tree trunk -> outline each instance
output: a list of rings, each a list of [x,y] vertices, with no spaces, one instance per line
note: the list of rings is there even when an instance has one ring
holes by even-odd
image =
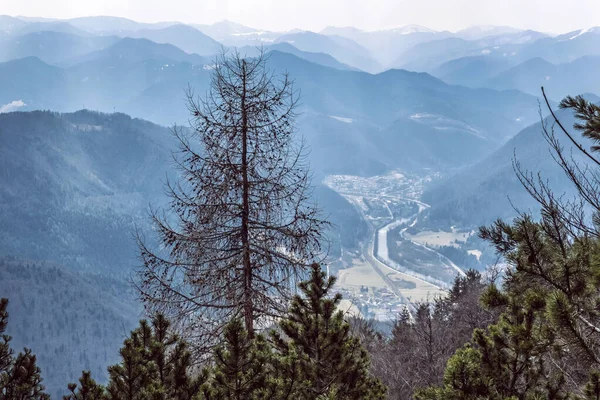
[[[254,337],[253,318],[252,279],[252,269],[250,255],[249,230],[249,188],[248,175],[247,152],[248,128],[248,120],[246,108],[246,61],[242,60],[242,81],[243,85],[241,102],[242,122],[242,148],[241,163],[243,194],[242,219],[241,236],[243,252],[244,304],[243,308],[244,310],[245,326],[250,338]]]

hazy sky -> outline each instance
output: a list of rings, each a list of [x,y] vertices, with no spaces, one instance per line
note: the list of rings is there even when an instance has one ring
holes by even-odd
[[[328,25],[339,26],[354,26],[364,29],[390,28],[410,24],[418,24],[439,30],[456,30],[473,25],[506,25],[556,33],[600,25],[600,0],[0,0],[0,14],[66,18],[93,15],[103,15],[120,16],[144,22],[175,20],[190,23],[210,23],[225,19],[241,23],[252,27],[273,30],[284,30],[295,28],[319,30]]]

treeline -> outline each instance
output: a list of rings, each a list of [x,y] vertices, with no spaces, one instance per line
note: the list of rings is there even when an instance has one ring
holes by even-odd
[[[161,399],[183,400],[238,399],[384,399],[385,387],[370,373],[368,355],[357,338],[352,335],[350,326],[337,308],[342,296],[331,293],[335,278],[328,279],[318,264],[312,266],[310,279],[299,284],[302,294],[294,297],[285,317],[266,333],[250,336],[239,317],[233,319],[224,327],[219,345],[215,347],[210,358],[199,365],[188,343],[172,331],[169,321],[160,313],[150,321],[143,320],[124,342],[119,352],[122,361],[108,368],[109,378],[108,384],[102,385],[96,382],[88,371],[83,372],[78,383],[68,384],[69,393],[62,400],[132,400]],[[36,363],[36,357],[27,349],[15,357],[9,346],[11,338],[3,335],[0,347],[0,399],[45,400],[49,398],[42,383],[41,372]],[[2,299],[0,306],[0,334],[4,332],[8,323],[7,299]]]
[[[501,247],[515,241],[505,254],[508,260],[518,262],[518,268],[509,274],[502,288],[472,270],[464,277],[457,277],[447,296],[426,304],[420,304],[412,314],[406,311],[395,322],[391,335],[382,335],[369,321],[347,318],[336,307],[342,297],[332,292],[334,277],[327,279],[319,266],[313,265],[310,279],[300,284],[301,294],[294,297],[285,316],[272,327],[250,337],[241,320],[235,317],[225,327],[210,357],[200,360],[195,357],[194,345],[178,336],[168,320],[158,313],[151,321],[142,321],[125,341],[119,353],[121,361],[108,368],[109,381],[106,385],[98,384],[86,370],[76,383],[70,384],[64,400],[161,399],[411,399],[597,399],[600,394],[600,374],[596,373],[600,334],[597,329],[600,274],[598,241],[590,241],[586,250],[579,243],[565,253],[570,262],[557,256],[560,249],[549,236],[548,225],[520,219],[513,226],[499,223],[480,232]],[[0,351],[0,399],[47,399],[36,357],[27,349],[15,357],[9,347],[10,337],[4,336]],[[0,308],[0,335],[6,330],[8,300],[3,299]],[[524,248],[530,244],[539,249],[542,243],[549,243],[549,247],[534,257]],[[532,234],[536,242],[526,242]],[[499,234],[507,235],[498,242]]]

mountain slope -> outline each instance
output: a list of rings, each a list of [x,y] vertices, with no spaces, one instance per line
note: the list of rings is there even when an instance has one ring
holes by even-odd
[[[568,63],[555,65],[540,58],[535,58],[518,65],[489,80],[485,86],[500,90],[515,89],[528,93],[539,93],[540,86],[545,86],[552,99],[560,99],[569,94],[593,93],[600,94],[600,80],[592,79],[600,69],[600,56],[585,56]]]
[[[162,188],[160,180],[166,172],[170,136],[167,129],[120,114],[102,114],[84,111],[71,114],[61,114],[37,111],[30,113],[16,113],[0,114],[0,168],[3,172],[0,187],[0,255],[17,255],[22,258],[48,260],[83,270],[127,276],[130,267],[135,264],[135,244],[132,235],[136,225],[143,227],[147,221],[145,207],[148,198],[153,198],[153,204],[160,203]]]
[[[113,36],[85,37],[68,33],[48,31],[30,33],[10,38],[4,41],[0,41],[0,62],[3,62],[28,57],[36,57],[49,64],[59,64],[73,58],[95,51],[105,48],[116,42],[118,38]]]
[[[531,96],[516,92],[499,92],[487,89],[470,89],[449,85],[427,74],[410,72],[401,70],[392,70],[376,75],[350,71],[338,71],[312,64],[288,54],[273,52],[270,61],[270,65],[280,70],[286,70],[293,76],[301,90],[304,104],[321,113],[354,119],[365,119],[382,127],[401,118],[420,119],[417,114],[440,115],[448,119],[460,121],[472,126],[484,137],[494,142],[502,142],[536,119],[537,101]],[[490,119],[496,120],[500,125],[493,124]]]
[[[551,188],[558,194],[565,193],[572,195],[574,189],[552,157],[541,130],[541,121],[526,128],[498,150],[480,162],[449,178],[427,189],[423,195],[423,201],[431,204],[425,224],[431,226],[467,226],[476,227],[483,224],[489,224],[497,218],[511,218],[517,215],[513,204],[521,211],[528,212],[537,210],[538,206],[521,185],[517,178],[513,169],[513,160],[515,156],[524,169],[536,174],[540,172],[543,179],[548,181]],[[567,110],[561,110],[556,113],[565,127],[571,127],[575,121],[571,112]],[[562,132],[556,131],[557,137],[567,150],[572,147]],[[587,96],[597,101],[599,97]],[[580,160],[575,150],[574,155]]]
[[[301,59],[303,59],[312,63],[341,70],[353,70],[358,71],[358,69],[349,66],[338,61],[330,55],[325,53],[314,53],[300,50],[289,43],[285,42],[281,43],[277,43],[266,46],[263,47],[263,50],[268,53],[274,51],[291,54]],[[237,50],[246,57],[255,57],[260,53],[261,49],[260,47],[250,46],[245,46]]]
[[[325,53],[329,54],[339,61],[364,71],[371,72],[377,72],[381,70],[381,66],[376,61],[371,58],[369,51],[350,39],[344,38],[340,36],[327,36],[311,32],[302,32],[289,34],[278,37],[276,43],[286,42],[301,50],[316,53]]]
[[[188,53],[194,53],[203,56],[212,56],[219,53],[222,47],[220,43],[211,38],[200,31],[190,26],[182,24],[177,24],[158,29],[146,29],[118,34],[121,36],[146,39],[161,44],[170,44]]]
[[[80,376],[82,370],[90,370],[95,379],[103,383],[107,381],[107,366],[119,361],[118,351],[129,331],[135,327],[136,321],[141,315],[141,308],[134,301],[135,296],[129,284],[104,277],[83,275],[50,262],[0,257],[0,295],[9,299],[9,320],[7,333],[13,337],[11,344],[16,351],[21,351],[23,347],[31,348],[41,369],[44,385],[53,398],[60,398],[67,393],[67,385]]]
[[[14,35],[24,35],[29,33],[46,32],[55,32],[64,33],[82,36],[88,36],[89,34],[85,31],[79,29],[65,21],[39,21],[37,22],[30,22],[22,26],[19,30],[14,32]]]
[[[7,34],[10,34],[23,28],[28,23],[20,19],[6,15],[0,15],[0,32],[3,32]]]
[[[432,71],[437,67],[445,62],[470,55],[484,46],[480,43],[459,38],[453,37],[449,37],[444,39],[425,42],[418,44],[404,52],[392,65],[414,71]]]
[[[509,69],[514,66],[513,61],[504,57],[497,57],[481,55],[477,56],[463,57],[446,62],[433,70],[431,74],[448,83],[470,87],[488,87],[486,85],[490,79]]]
[[[600,27],[593,28],[575,31],[566,34],[551,38],[544,38],[524,46],[518,50],[516,56],[519,60],[524,61],[535,57],[539,57],[552,63],[567,63],[581,57],[593,55],[600,55]]]
[[[67,86],[67,75],[63,69],[49,65],[34,57],[26,58],[0,63],[0,77],[13,77],[9,79],[0,79],[0,106],[17,101],[24,103],[25,109],[64,109],[73,105],[65,95],[65,90]]]
[[[149,60],[161,60],[202,64],[207,60],[196,54],[188,54],[172,44],[158,43],[145,39],[135,39],[127,37],[119,40],[104,49],[98,50],[70,60],[69,64],[73,65],[101,60],[113,60],[125,64],[137,63]]]
[[[438,40],[434,40],[418,44],[404,52],[393,65],[399,67],[417,71],[431,72],[443,64],[453,60],[465,57],[490,56],[497,58],[505,58],[509,62],[515,64],[537,56],[531,48],[536,48],[537,44],[547,40],[552,41],[553,39],[542,33],[534,31],[521,31],[514,33],[508,33],[492,36],[487,36],[474,40],[467,40],[457,35]]]

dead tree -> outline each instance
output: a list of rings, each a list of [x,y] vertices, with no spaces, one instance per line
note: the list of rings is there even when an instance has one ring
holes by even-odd
[[[179,149],[174,155],[180,174],[177,183],[166,183],[170,200],[170,214],[152,213],[163,251],[150,250],[140,239],[140,249],[143,266],[139,271],[139,287],[142,299],[149,310],[162,312],[177,321],[200,346],[210,347],[228,320],[234,317],[242,318],[250,335],[269,318],[278,316],[286,304],[305,268],[322,254],[323,230],[328,223],[321,218],[318,208],[311,201],[310,181],[304,143],[295,139],[295,119],[298,96],[288,75],[278,77],[266,69],[266,58],[264,53],[253,59],[244,59],[237,53],[223,53],[215,63],[210,91],[201,101],[188,90],[188,102],[191,115],[191,129],[174,128],[173,132],[179,144]]]

